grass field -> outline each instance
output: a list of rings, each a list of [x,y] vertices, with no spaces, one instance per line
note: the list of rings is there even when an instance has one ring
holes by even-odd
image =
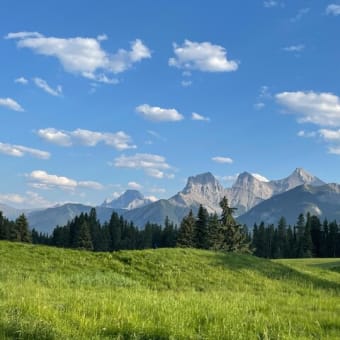
[[[277,260],[271,261],[245,255],[223,254],[214,252],[184,249],[163,249],[140,251],[125,251],[114,253],[94,253],[12,243],[0,241],[0,339],[340,339],[340,259]]]

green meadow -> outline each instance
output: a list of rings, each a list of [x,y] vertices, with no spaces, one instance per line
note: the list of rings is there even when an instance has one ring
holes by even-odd
[[[340,339],[340,259],[266,260],[247,255],[231,254],[190,249],[163,249],[136,251],[123,251],[112,253],[95,253],[0,241],[0,339],[248,339]]]

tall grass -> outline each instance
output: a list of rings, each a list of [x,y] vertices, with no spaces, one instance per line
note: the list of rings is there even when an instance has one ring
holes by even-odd
[[[0,242],[0,339],[340,339],[340,260],[289,260],[271,261],[244,255],[227,254],[187,249],[163,249],[140,251],[125,251],[114,253],[92,253],[4,242]]]

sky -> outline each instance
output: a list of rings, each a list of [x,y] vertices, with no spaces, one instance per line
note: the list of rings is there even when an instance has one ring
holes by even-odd
[[[184,188],[188,176],[210,171],[227,187],[231,186],[240,172],[247,171],[271,180],[286,177],[299,166],[327,182],[340,182],[340,46],[339,39],[340,17],[340,1],[260,0],[242,1],[206,0],[168,0],[34,1],[2,0],[0,4],[0,165],[0,202],[19,208],[35,208],[70,202],[98,205],[128,189],[136,189],[151,198],[168,198]]]

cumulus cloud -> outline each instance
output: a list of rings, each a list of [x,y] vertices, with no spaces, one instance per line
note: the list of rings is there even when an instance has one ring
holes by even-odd
[[[17,78],[13,81],[16,83],[18,83],[24,85],[28,84],[28,80],[27,79],[23,77],[18,77],[20,78]]]
[[[300,44],[296,45],[291,45],[283,48],[283,51],[290,52],[300,52],[304,50],[305,46],[306,45]]]
[[[183,119],[184,119],[183,115],[177,111],[178,110],[172,108],[170,109],[158,107],[157,106],[153,107],[147,104],[143,104],[136,107],[136,111],[144,118],[151,121],[160,122],[170,122],[179,121]]]
[[[18,103],[14,100],[10,98],[0,98],[0,106],[2,106],[8,108],[8,109],[21,112],[24,111],[24,110],[19,103]]]
[[[36,158],[45,159],[49,159],[50,157],[50,153],[48,152],[37,149],[32,148],[20,145],[14,145],[0,142],[0,153],[16,157],[22,157],[26,155],[29,155]]]
[[[130,43],[130,50],[120,49],[115,53],[110,53],[104,50],[101,46],[101,42],[107,39],[107,35],[101,35],[96,38],[80,37],[65,38],[51,37],[47,37],[37,32],[18,32],[16,33],[10,33],[4,38],[17,40],[17,46],[20,48],[28,48],[39,54],[57,58],[67,72],[78,74],[96,81],[107,83],[110,78],[105,75],[108,73],[117,74],[125,71],[129,69],[136,63],[144,59],[151,57],[151,50],[138,39]]]
[[[197,43],[199,42],[193,42],[189,40],[185,40],[183,44],[179,45],[175,43],[173,45],[175,57],[170,58],[168,62],[170,66],[176,67],[180,69],[189,70],[198,70],[204,72],[224,72],[237,71],[239,62],[227,59],[227,52],[224,47],[207,42]]]
[[[47,200],[38,194],[38,193],[30,191],[25,192],[27,193],[22,194],[10,193],[4,194],[0,194],[0,201],[3,203],[13,205],[18,208],[35,208],[39,207],[40,208],[52,206],[54,203],[51,202]]]
[[[326,14],[328,15],[332,15],[336,16],[340,15],[340,5],[338,4],[331,4],[327,6],[326,10]]]
[[[123,168],[142,169],[148,176],[161,179],[164,178],[174,178],[173,174],[166,173],[165,171],[170,171],[171,167],[166,161],[166,159],[162,156],[157,155],[153,154],[142,154],[138,153],[131,156],[127,156],[123,155],[115,159],[113,165],[118,168]]]
[[[62,93],[62,88],[59,84],[56,89],[51,88],[45,80],[40,78],[34,78],[33,80],[36,86],[40,88],[47,93],[53,96],[60,96]]]
[[[132,144],[131,137],[124,132],[123,131],[119,131],[115,133],[103,132],[92,131],[83,129],[78,129],[71,131],[58,130],[54,128],[47,128],[45,129],[41,129],[37,131],[37,135],[46,141],[55,144],[62,146],[71,146],[77,144],[92,147],[96,146],[97,144],[101,142],[118,150],[134,149],[136,146]]]
[[[128,184],[128,187],[131,189],[138,190],[142,189],[142,185],[141,185],[138,183],[134,181],[130,181]]]
[[[284,92],[276,94],[276,101],[288,110],[288,111],[297,115],[298,117],[298,121],[302,123],[311,123],[322,126],[340,126],[340,98],[332,93],[319,93],[311,91],[307,92],[298,91],[296,92]]]
[[[77,181],[73,179],[67,177],[55,175],[53,174],[49,174],[45,171],[41,170],[35,170],[25,176],[29,179],[31,186],[36,188],[43,189],[49,189],[58,188],[64,190],[74,190],[78,188],[84,188],[98,190],[102,189],[104,187],[100,183],[93,181]]]
[[[233,162],[234,161],[230,158],[229,157],[215,156],[216,157],[212,157],[212,160],[217,163],[224,164],[232,164]]]
[[[191,119],[193,120],[200,121],[210,121],[210,118],[199,114],[195,112],[193,112],[192,115]]]

